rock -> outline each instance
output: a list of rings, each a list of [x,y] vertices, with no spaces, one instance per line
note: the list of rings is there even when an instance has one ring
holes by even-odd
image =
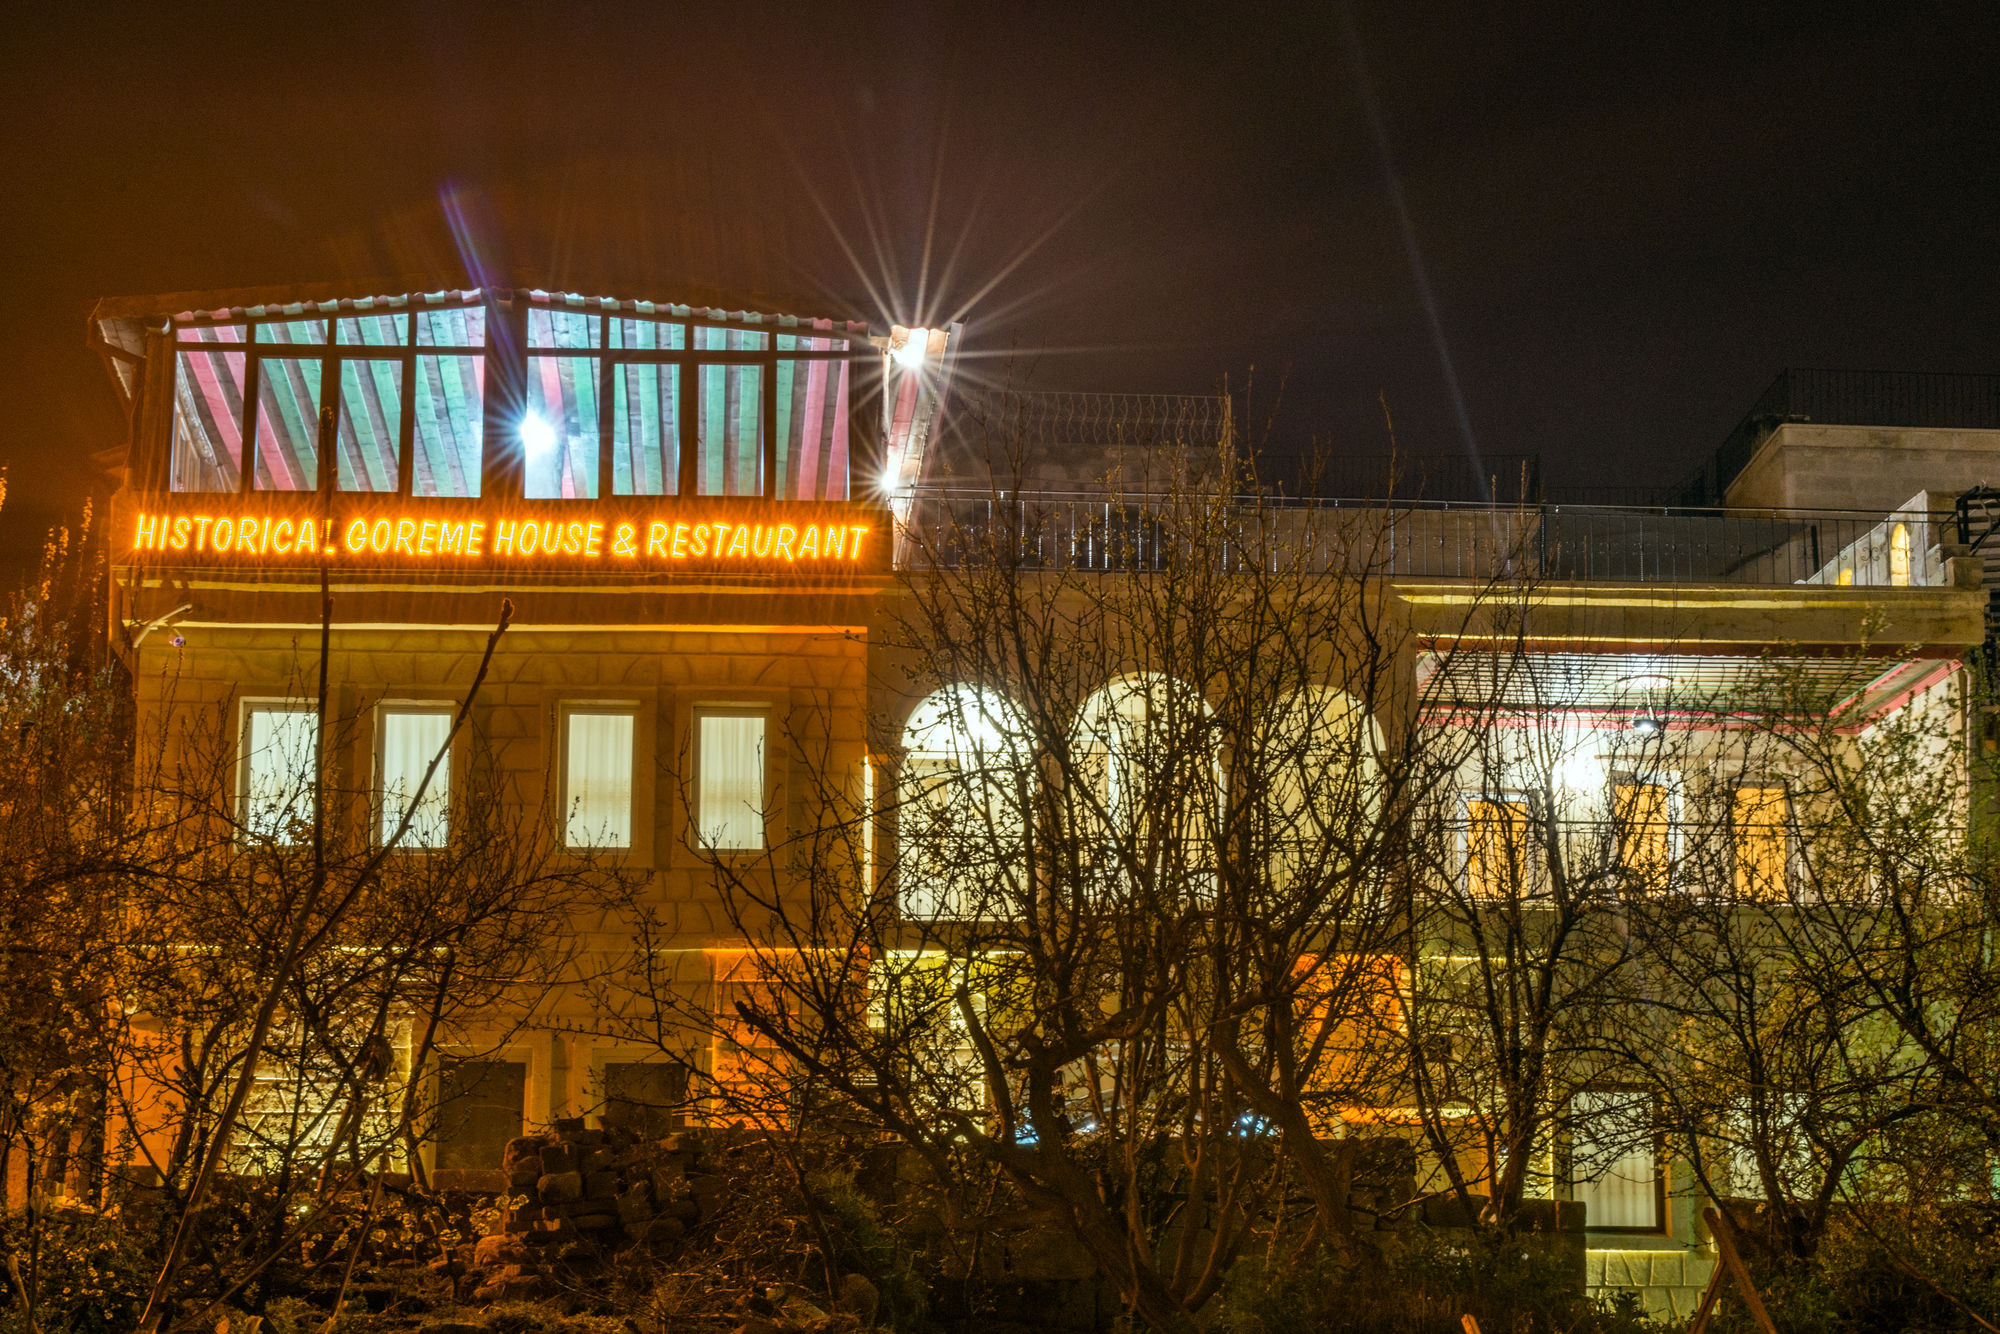
[[[508,1140],[503,1148],[501,1170],[513,1174],[532,1168],[537,1177],[543,1172],[540,1157],[545,1142],[539,1136],[522,1136]]]
[[[540,1154],[540,1161],[544,1175],[567,1172],[580,1171],[581,1155],[575,1144],[559,1143],[544,1146]]]
[[[539,1156],[511,1173],[508,1177],[509,1189],[516,1193],[531,1192],[542,1173]]]
[[[544,1205],[569,1203],[582,1198],[584,1186],[583,1176],[575,1171],[558,1171],[545,1174],[537,1182],[537,1191]]]
[[[855,1317],[865,1327],[873,1327],[879,1310],[880,1296],[874,1284],[862,1274],[850,1273],[841,1277],[836,1303],[837,1309]]]
[[[677,1241],[685,1235],[686,1228],[679,1220],[668,1217],[656,1217],[644,1224],[640,1236],[641,1241],[648,1246],[663,1246]]]
[[[542,1285],[537,1277],[526,1275],[516,1275],[485,1284],[473,1292],[473,1301],[484,1303],[527,1300],[539,1295]]]
[[[681,1197],[669,1200],[658,1206],[657,1211],[660,1215],[676,1219],[685,1224],[691,1224],[701,1217],[702,1209],[693,1197]]]
[[[642,1181],[616,1196],[615,1205],[619,1220],[629,1229],[653,1217],[652,1193],[650,1183]]]
[[[523,1263],[531,1259],[531,1254],[521,1234],[503,1233],[483,1238],[475,1245],[472,1260],[472,1267],[483,1268],[498,1264]]]
[[[463,1191],[480,1194],[502,1194],[510,1188],[511,1176],[508,1172],[492,1169],[438,1169],[431,1174],[431,1186],[437,1191]]]
[[[583,1174],[583,1197],[591,1199],[611,1199],[618,1194],[618,1184],[616,1176],[612,1173],[604,1171],[597,1171]]]
[[[616,1226],[618,1221],[614,1214],[606,1213],[586,1213],[574,1217],[569,1221],[577,1228],[584,1231],[596,1231]]]
[[[781,1310],[787,1321],[802,1325],[807,1325],[826,1320],[828,1313],[817,1305],[802,1296],[790,1296],[781,1303]]]
[[[617,1153],[612,1149],[604,1147],[595,1147],[587,1150],[583,1155],[582,1168],[585,1172],[612,1171],[617,1165]]]
[[[734,1334],[781,1334],[781,1328],[776,1322],[762,1316],[752,1315],[735,1328]]]
[[[729,1190],[729,1184],[723,1177],[710,1175],[692,1176],[687,1179],[690,1191],[702,1215],[709,1215],[716,1211]]]

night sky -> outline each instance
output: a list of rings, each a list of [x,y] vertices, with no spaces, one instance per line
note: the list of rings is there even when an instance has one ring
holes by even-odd
[[[11,7],[4,46],[6,303],[0,309],[0,449],[11,483],[0,545],[16,547],[41,514],[105,485],[89,461],[122,440],[116,398],[83,337],[95,297],[463,269],[449,215],[483,261],[603,294],[671,298],[687,286],[800,294],[821,309],[913,323],[965,318],[976,372],[1036,387],[1201,392],[1254,380],[1250,414],[1279,451],[1385,452],[1384,395],[1406,452],[1540,454],[1549,477],[1581,486],[1672,482],[1691,470],[1783,366],[2000,371],[2000,22],[1989,8],[1889,4],[1828,8],[1358,4],[1283,7],[559,5]],[[1434,324],[1412,265],[1412,240],[1429,283]],[[1455,411],[1439,335],[1465,406]]]

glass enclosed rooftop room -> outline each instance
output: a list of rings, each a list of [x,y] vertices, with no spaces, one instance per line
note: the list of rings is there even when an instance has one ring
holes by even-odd
[[[706,496],[843,502],[913,474],[946,377],[953,330],[871,330],[868,324],[517,289],[254,303],[142,316],[132,301],[98,311],[99,342],[129,393],[171,392],[172,412],[140,414],[161,426],[137,484],[142,490],[214,494],[332,491],[443,499],[503,497],[555,501],[627,496]],[[171,376],[137,372],[158,351],[170,351]],[[320,419],[332,408],[331,450]]]

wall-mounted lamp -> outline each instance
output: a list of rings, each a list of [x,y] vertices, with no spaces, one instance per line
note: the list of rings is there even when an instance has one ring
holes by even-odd
[[[923,328],[913,328],[908,330],[901,342],[892,346],[891,354],[897,363],[908,370],[922,366],[928,354],[930,331]]]

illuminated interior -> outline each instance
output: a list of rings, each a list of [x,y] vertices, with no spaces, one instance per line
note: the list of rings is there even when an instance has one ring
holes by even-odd
[[[452,291],[182,312],[167,322],[174,353],[172,436],[162,490],[197,494],[332,490],[420,498],[477,498],[483,490],[537,501],[685,495],[838,502],[916,482],[943,388],[951,330],[871,330],[861,323],[530,291]],[[321,460],[321,414],[334,411],[333,460]],[[489,383],[519,385],[508,403],[489,402]],[[856,458],[862,441],[873,463]]]

